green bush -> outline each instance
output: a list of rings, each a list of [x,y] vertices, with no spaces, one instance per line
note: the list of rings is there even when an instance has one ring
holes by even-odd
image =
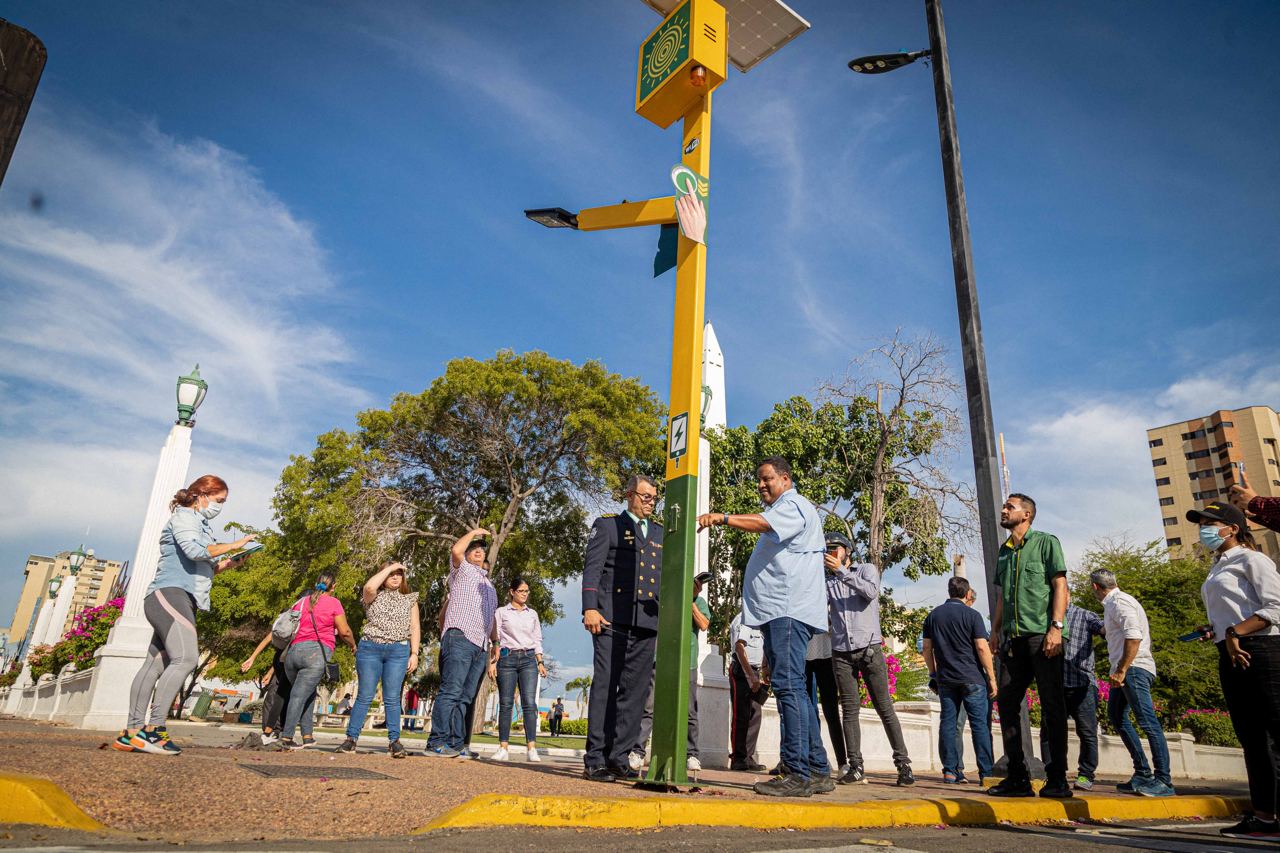
[[[562,719],[560,727],[560,734],[565,735],[572,735],[585,736],[587,733],[587,721],[584,717],[580,719]],[[549,726],[544,718],[541,730],[545,732],[549,732]]]
[[[1207,745],[1239,748],[1240,745],[1233,728],[1229,715],[1224,712],[1213,710],[1193,710],[1185,713],[1181,719],[1181,727],[1193,735],[1197,743]]]

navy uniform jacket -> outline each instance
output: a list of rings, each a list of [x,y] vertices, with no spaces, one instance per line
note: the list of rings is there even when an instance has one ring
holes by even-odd
[[[662,525],[652,517],[648,521],[648,539],[642,537],[639,527],[626,512],[601,516],[593,524],[586,550],[582,586],[582,610],[596,609],[609,623],[657,630],[663,531]]]

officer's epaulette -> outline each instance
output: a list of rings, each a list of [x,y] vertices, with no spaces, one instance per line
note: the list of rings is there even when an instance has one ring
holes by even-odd
[[[659,527],[663,526],[662,522],[657,519],[650,519],[650,523],[654,525]]]
[[[598,517],[600,518],[614,518],[618,516],[618,513],[606,513],[608,514],[603,514]]]

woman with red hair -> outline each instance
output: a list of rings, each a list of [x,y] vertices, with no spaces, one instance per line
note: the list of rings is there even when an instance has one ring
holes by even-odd
[[[230,544],[216,544],[209,522],[221,512],[228,495],[227,483],[216,475],[205,475],[176,493],[170,507],[172,514],[160,537],[160,553],[155,576],[144,599],[143,612],[154,631],[145,662],[132,683],[127,727],[112,744],[117,750],[175,756],[181,751],[170,740],[164,722],[183,682],[198,665],[198,643],[195,624],[195,609],[209,610],[213,575],[236,566],[244,559],[217,559],[225,554],[245,547],[255,537],[246,536]]]

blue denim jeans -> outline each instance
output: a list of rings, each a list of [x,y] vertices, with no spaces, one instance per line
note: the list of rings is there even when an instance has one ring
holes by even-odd
[[[764,638],[764,650],[771,674],[771,684],[779,711],[781,732],[781,759],[790,771],[805,778],[830,775],[830,768],[821,737],[816,703],[810,701],[806,683],[805,654],[810,640],[816,631],[814,627],[789,617],[782,617],[766,623],[759,628]]]
[[[291,739],[296,728],[300,727],[303,736],[311,736],[314,728],[314,708],[317,689],[324,675],[326,657],[333,653],[316,641],[307,641],[291,645],[285,653],[284,662],[286,673],[292,684],[281,735],[285,739]]]
[[[1108,702],[1108,716],[1111,724],[1119,733],[1133,760],[1135,774],[1142,777],[1153,777],[1159,781],[1171,786],[1170,758],[1165,735],[1155,712],[1150,689],[1156,677],[1144,669],[1133,667],[1127,671],[1123,690],[1113,688]],[[1128,717],[1130,709],[1140,727],[1146,732],[1154,766],[1154,775],[1144,752],[1137,732]]]
[[[357,647],[356,666],[358,679],[358,691],[355,703],[352,707],[346,732],[349,738],[358,739],[372,704],[379,682],[382,686],[384,708],[389,742],[399,740],[401,728],[401,696],[410,654],[409,642],[393,643],[381,643],[362,639]]]
[[[969,720],[971,733],[980,780],[993,775],[993,745],[991,727],[991,700],[985,684],[939,685],[938,694],[941,706],[939,737],[939,750],[943,772],[963,776],[963,749],[961,741],[961,723],[959,715],[962,707]]]
[[[539,676],[536,657],[532,651],[516,650],[499,657],[496,669],[496,677],[499,696],[499,739],[501,743],[509,743],[515,692],[518,686],[522,708],[526,742],[530,744],[535,742],[540,719],[536,703],[536,699]]]
[[[443,635],[440,646],[440,661],[441,683],[432,715],[432,725],[427,744],[428,749],[445,747],[460,750],[466,741],[466,724],[467,708],[475,696],[486,667],[487,655],[483,648],[469,641],[459,628],[451,628]]]

